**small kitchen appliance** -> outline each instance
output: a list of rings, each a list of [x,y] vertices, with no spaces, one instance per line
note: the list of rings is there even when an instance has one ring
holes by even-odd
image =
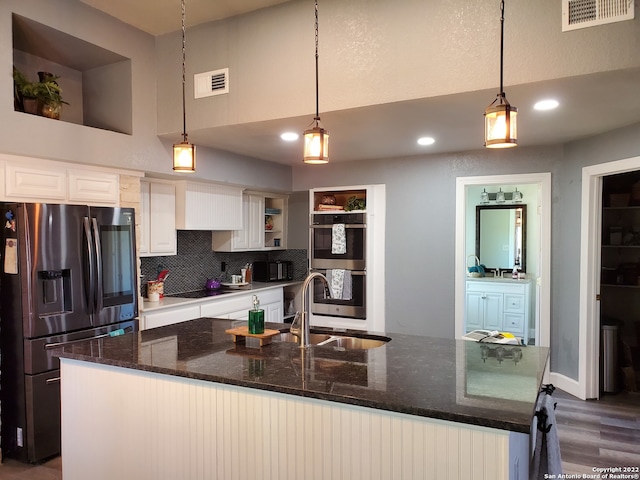
[[[290,261],[258,261],[253,263],[253,280],[257,282],[266,282],[292,280],[293,278],[293,263]]]

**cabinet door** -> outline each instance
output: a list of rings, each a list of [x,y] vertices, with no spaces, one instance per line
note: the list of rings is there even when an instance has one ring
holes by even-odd
[[[273,302],[275,303],[270,303],[262,307],[265,311],[265,322],[283,323],[283,306],[282,302]]]
[[[6,195],[11,198],[42,199],[64,201],[67,195],[67,182],[66,171],[60,168],[34,167],[23,165],[16,165],[7,163],[6,168]]]
[[[68,176],[69,202],[86,203],[110,204],[114,205],[118,204],[119,198],[119,176],[115,174],[110,174],[102,172],[94,172],[78,170],[68,170]]]
[[[148,313],[143,315],[141,319],[141,330],[153,328],[177,323],[198,318],[200,317],[200,305],[191,306],[165,310],[155,313]]]
[[[137,220],[138,221],[139,229],[137,232],[138,248],[139,255],[146,256],[149,252],[149,212],[150,190],[150,183],[142,181],[140,183],[140,207]]]
[[[503,295],[496,293],[484,293],[484,303],[485,307],[484,312],[484,328],[488,330],[502,330],[503,302]]]
[[[264,201],[264,197],[250,194],[245,194],[243,197],[243,229],[232,231],[232,250],[236,251],[247,250],[263,249],[263,238],[262,234],[264,227],[262,223],[263,217]]]
[[[156,254],[176,254],[176,249],[175,200],[175,189],[174,185],[167,183],[158,183],[152,182],[150,186],[149,217],[149,253]]]
[[[265,201],[264,197],[255,195],[249,195],[248,226],[249,224],[248,247],[250,249],[262,249],[264,246],[264,209]]]
[[[466,332],[483,328],[484,324],[484,293],[478,292],[467,292],[466,297],[466,305],[465,309],[466,319],[466,324],[465,328]]]

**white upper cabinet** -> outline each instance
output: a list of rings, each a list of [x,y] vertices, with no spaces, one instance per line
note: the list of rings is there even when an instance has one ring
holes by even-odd
[[[263,242],[261,221],[264,209],[264,197],[258,195],[246,194],[243,197],[243,228],[239,230],[233,230],[230,236],[231,244],[230,249],[234,251],[262,249]]]
[[[175,185],[170,182],[141,180],[140,185],[140,217],[139,221],[140,229],[139,252],[140,256],[175,255],[177,250],[175,215]]]
[[[188,181],[181,181],[176,183],[176,229],[181,230],[234,230],[242,228],[242,189],[238,187]]]
[[[228,252],[286,249],[287,205],[288,196],[284,195],[269,194],[257,192],[245,192],[243,196],[243,223],[241,228],[230,231],[213,232],[212,247],[213,251],[224,251]]]
[[[119,199],[119,175],[102,172],[95,172],[73,169],[69,169],[68,174],[69,201],[74,202],[96,202],[110,204],[117,204]]]
[[[6,163],[6,188],[5,193],[8,198],[14,198],[22,200],[34,199],[41,200],[49,200],[63,202],[67,196],[67,190],[66,171],[60,168],[41,166],[35,166],[17,163]]]
[[[120,174],[139,178],[143,173],[132,171],[122,172],[112,168],[64,163],[52,160],[41,159],[5,154],[0,154],[0,200],[24,202],[44,202],[66,204],[85,204],[99,206],[115,206],[121,204],[120,191]]]

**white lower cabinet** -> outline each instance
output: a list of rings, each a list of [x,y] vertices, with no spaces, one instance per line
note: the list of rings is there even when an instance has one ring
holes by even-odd
[[[190,305],[163,309],[159,311],[146,313],[141,316],[140,329],[142,330],[164,326],[198,318],[201,316],[200,307],[199,305]]]
[[[206,300],[201,302],[155,309],[140,316],[140,330],[163,326],[203,317],[219,318],[237,320],[248,320],[248,311],[253,308],[253,295],[257,296],[260,303],[260,308],[265,311],[265,322],[283,323],[283,287],[262,290],[250,291],[232,296]]]
[[[478,329],[506,331],[523,338],[524,343],[528,343],[529,335],[529,324],[532,317],[531,290],[532,280],[521,280],[515,281],[506,279],[502,281],[488,278],[482,279],[467,280],[466,285],[465,330],[467,332]]]

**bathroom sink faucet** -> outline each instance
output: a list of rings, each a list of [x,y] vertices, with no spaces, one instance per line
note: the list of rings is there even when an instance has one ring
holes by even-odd
[[[325,284],[330,298],[333,298],[333,293],[326,276],[318,272],[313,272],[308,275],[304,281],[302,288],[301,312],[298,312],[300,320],[298,328],[296,325],[297,316],[294,320],[290,328],[290,332],[299,338],[300,346],[302,348],[307,347],[311,345],[310,340],[309,310],[308,301],[308,291],[310,286],[315,278],[321,279]]]

